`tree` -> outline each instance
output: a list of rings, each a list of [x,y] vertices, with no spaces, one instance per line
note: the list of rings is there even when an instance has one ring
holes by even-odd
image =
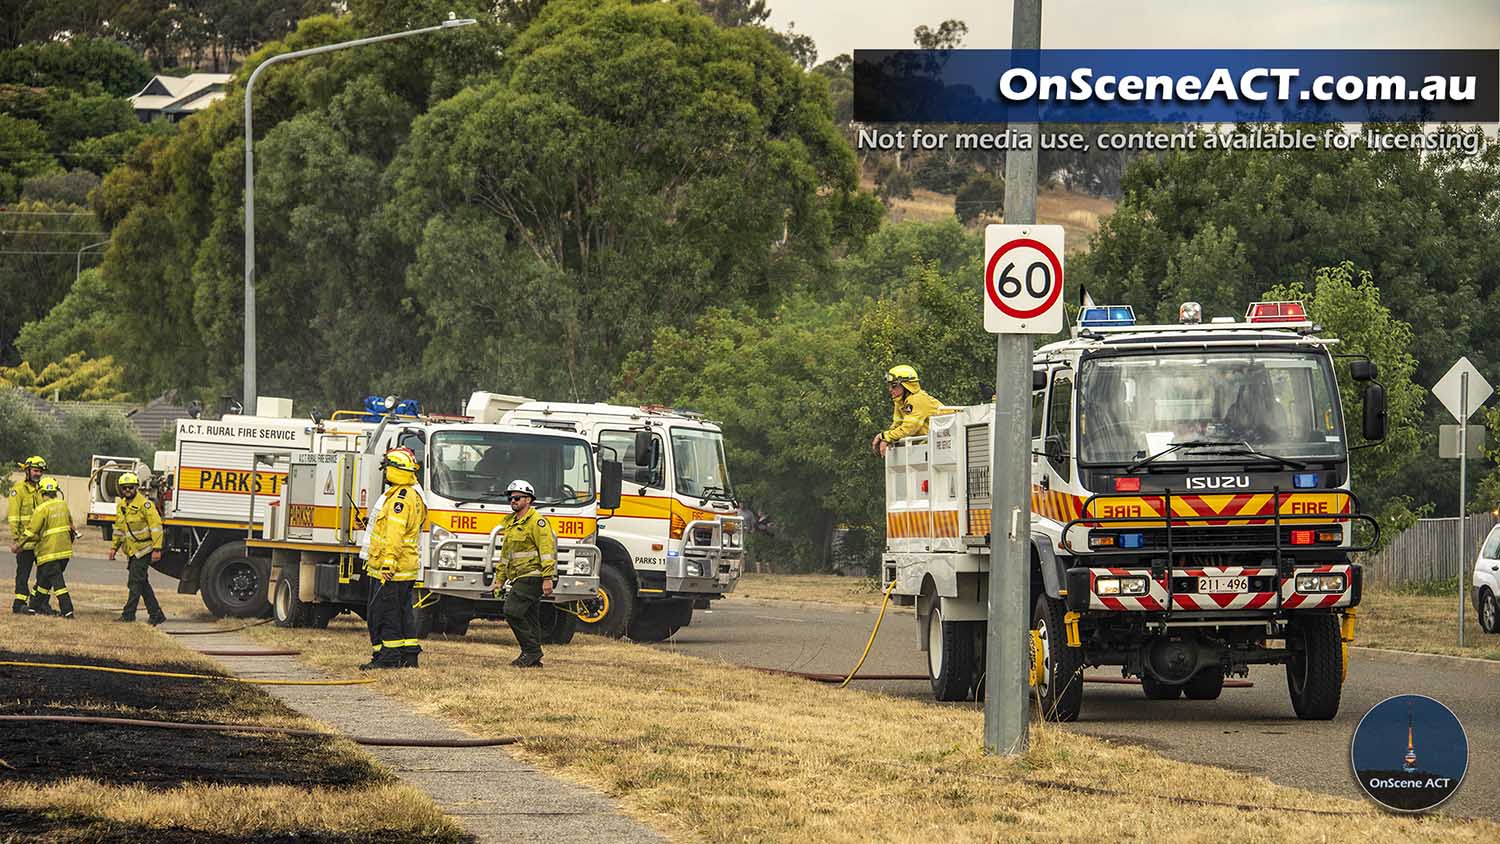
[[[1276,301],[1305,301],[1309,317],[1323,328],[1319,336],[1340,340],[1335,350],[1340,355],[1365,355],[1376,364],[1388,400],[1388,435],[1383,444],[1351,452],[1354,489],[1366,506],[1377,512],[1405,509],[1399,481],[1430,438],[1421,431],[1425,390],[1413,381],[1418,364],[1411,352],[1414,337],[1411,326],[1393,316],[1370,272],[1357,269],[1351,261],[1336,266],[1317,269],[1311,280],[1311,289],[1300,280],[1271,288],[1261,298]],[[1362,400],[1362,387],[1349,374],[1348,358],[1337,358],[1335,363],[1351,446],[1356,444]]]
[[[57,426],[48,453],[49,471],[60,474],[87,476],[91,470],[91,457],[95,454],[106,454],[116,456],[132,456],[143,459],[147,457],[147,451],[136,432],[120,412],[108,410],[69,412]]]
[[[958,190],[955,196],[955,213],[960,221],[966,224],[972,224],[985,215],[993,215],[1002,211],[1004,195],[1004,180],[986,172],[980,172],[969,177]]]
[[[939,24],[936,29],[923,25],[917,26],[913,32],[914,42],[918,48],[927,50],[954,49],[959,48],[968,32],[968,27],[963,21],[956,19],[948,19]]]
[[[16,361],[15,343],[22,326],[45,315],[64,295],[72,284],[76,263],[75,250],[101,238],[97,234],[98,226],[91,216],[74,205],[21,202],[6,208],[7,213],[0,216],[5,228],[0,240],[0,304],[0,363]]]
[[[35,401],[20,389],[0,387],[0,494],[9,494],[11,472],[19,462],[33,455],[44,455],[49,453],[54,431],[53,421],[38,411]]]
[[[43,125],[47,133],[50,149],[65,150],[71,145],[84,139],[100,137],[135,128],[140,124],[128,101],[108,94],[90,96],[72,94],[54,98],[46,106]]]
[[[0,84],[11,83],[36,88],[61,87],[83,94],[105,93],[118,97],[126,97],[139,91],[151,78],[150,68],[144,60],[127,46],[113,41],[83,37],[72,40],[23,45],[0,52]]]
[[[100,184],[100,178],[92,172],[82,169],[76,169],[65,173],[52,173],[28,178],[23,181],[21,197],[23,201],[50,204],[64,204],[79,207],[87,207],[89,193]]]
[[[56,400],[99,401],[120,401],[128,398],[121,388],[121,368],[109,357],[92,359],[82,352],[74,352],[58,362],[49,363],[38,372],[26,360],[15,367],[0,367],[0,387],[24,389],[40,397]]]
[[[4,154],[0,159],[0,202],[13,201],[19,194],[24,180],[55,172],[59,169],[48,151],[48,141],[45,133],[37,122],[0,113],[0,153]]]
[[[684,325],[711,303],[736,300],[766,305],[828,263],[834,235],[856,189],[853,156],[833,125],[824,88],[782,56],[760,31],[718,28],[687,5],[561,2],[551,3],[509,50],[513,64],[503,80],[465,91],[420,117],[401,156],[392,211],[417,254],[406,280],[424,312],[425,377],[433,392],[450,395],[480,384],[502,383],[543,394],[584,398],[603,394],[622,355],[643,345],[661,323]],[[520,348],[550,350],[549,354],[516,354]]]
[[[756,26],[763,25],[770,15],[770,9],[765,0],[698,0],[699,7],[716,23],[724,27]]]
[[[38,367],[62,361],[73,353],[81,353],[90,358],[105,358],[115,342],[112,338],[131,329],[119,319],[112,290],[105,284],[99,268],[89,268],[82,272],[64,297],[41,318],[27,323],[21,328],[15,343],[17,358]]]

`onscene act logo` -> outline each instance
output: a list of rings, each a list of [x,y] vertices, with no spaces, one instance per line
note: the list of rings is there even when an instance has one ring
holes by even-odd
[[[1361,788],[1373,801],[1390,810],[1402,812],[1423,812],[1435,808],[1454,794],[1462,781],[1468,766],[1468,743],[1466,734],[1455,714],[1443,704],[1424,695],[1398,695],[1378,703],[1365,714],[1354,733],[1351,745],[1351,761],[1355,776]]]

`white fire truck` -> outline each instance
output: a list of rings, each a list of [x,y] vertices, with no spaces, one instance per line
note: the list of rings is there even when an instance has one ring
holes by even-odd
[[[339,411],[330,419],[291,420],[290,401],[260,399],[260,416],[227,416],[218,421],[179,420],[177,451],[157,455],[160,474],[151,480],[163,509],[167,548],[157,568],[180,579],[179,592],[202,591],[205,603],[217,615],[254,616],[272,609],[279,624],[321,626],[342,610],[363,611],[365,590],[358,554],[368,509],[382,491],[379,461],[390,447],[410,447],[423,467],[421,481],[430,521],[421,549],[419,629],[462,635],[473,617],[499,617],[502,604],[491,596],[499,518],[510,510],[503,489],[514,478],[526,478],[538,489],[537,509],[548,516],[559,539],[559,576],[551,603],[570,603],[597,594],[598,551],[593,544],[598,504],[619,501],[619,467],[616,461],[601,460],[596,473],[593,446],[578,434],[512,426],[471,424],[466,418],[421,415],[414,404],[367,402],[366,411]],[[548,639],[561,642],[571,637],[575,617],[550,605],[543,612]],[[105,490],[124,469],[113,467],[96,473],[95,488]],[[113,502],[95,504],[89,521],[99,523],[113,516]]]
[[[597,543],[603,559],[597,594],[584,603],[579,618],[584,631],[615,637],[626,635],[637,641],[662,641],[691,622],[692,613],[736,588],[743,558],[743,524],[730,482],[720,427],[696,414],[657,406],[633,407],[605,404],[543,402],[517,397],[476,392],[465,412],[477,419],[577,432],[626,468],[626,491],[616,509],[602,506]]]
[[[1378,529],[1350,490],[1348,442],[1335,374],[1334,340],[1319,339],[1299,302],[1252,304],[1243,322],[1228,317],[1201,324],[1195,302],[1183,306],[1183,325],[1137,325],[1127,306],[1085,307],[1071,339],[1041,347],[1033,358],[1030,604],[1043,714],[1054,720],[1075,720],[1081,708],[1084,666],[1120,666],[1123,677],[1138,676],[1148,699],[1216,699],[1228,675],[1245,676],[1251,664],[1284,664],[1293,709],[1301,719],[1330,719],[1337,713],[1361,587],[1355,528],[1366,538]],[[886,458],[887,538],[882,573],[904,603],[914,604],[934,695],[943,701],[971,698],[983,682],[991,523],[990,481],[993,405],[982,405],[932,417],[928,436],[904,440]],[[1368,445],[1385,436],[1385,395],[1372,362],[1361,359],[1349,363],[1352,379],[1363,384],[1362,434]]]

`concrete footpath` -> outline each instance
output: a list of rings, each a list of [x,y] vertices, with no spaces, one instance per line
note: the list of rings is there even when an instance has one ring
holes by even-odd
[[[505,747],[435,748],[363,746],[365,750],[409,784],[429,794],[439,807],[480,842],[547,842],[587,840],[632,844],[664,841],[660,834],[622,815],[612,800],[596,790],[559,780],[512,756]],[[421,714],[368,685],[346,686],[261,686],[291,707],[347,735],[457,739],[477,737],[439,719]],[[261,657],[211,657],[236,676],[272,679],[326,679],[330,676],[289,656]],[[235,650],[263,650],[267,647],[238,633],[177,640],[191,648]],[[201,629],[201,625],[177,625],[169,621],[164,629]]]

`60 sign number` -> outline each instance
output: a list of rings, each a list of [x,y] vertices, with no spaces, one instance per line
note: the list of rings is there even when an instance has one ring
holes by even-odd
[[[1053,283],[1051,267],[1044,261],[1035,261],[1027,267],[1024,274],[1024,288],[1028,295],[1037,299],[1046,299]],[[997,284],[998,290],[1002,296],[1009,298],[1019,295],[1023,288],[1023,282],[1012,274],[1016,266],[1014,263],[1007,263],[1003,269]],[[1039,284],[1033,283],[1040,277]]]

